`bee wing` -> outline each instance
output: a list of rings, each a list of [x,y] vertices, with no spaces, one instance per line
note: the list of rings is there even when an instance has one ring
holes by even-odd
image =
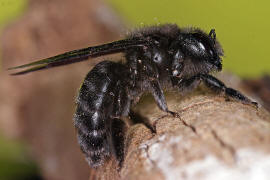
[[[102,56],[108,54],[118,53],[128,49],[140,46],[144,46],[148,44],[149,43],[145,40],[140,39],[136,38],[131,38],[133,39],[127,39],[116,41],[110,43],[97,46],[89,47],[81,49],[75,50],[61,54],[51,57],[30,63],[14,67],[9,68],[8,70],[11,70],[24,68],[28,68],[28,69],[10,74],[13,75],[19,75],[44,69],[46,69],[58,66],[67,65],[73,63],[75,63],[86,60],[90,57],[93,57],[91,58]]]

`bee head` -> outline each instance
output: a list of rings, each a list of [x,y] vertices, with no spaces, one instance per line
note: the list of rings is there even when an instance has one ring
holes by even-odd
[[[172,45],[173,52],[172,71],[172,76],[178,76],[182,73],[188,75],[188,74],[193,75],[199,73],[207,73],[211,71],[218,71],[222,70],[222,61],[221,56],[223,56],[223,51],[220,45],[216,39],[215,29],[211,30],[209,34],[207,34],[202,31],[198,29],[190,29],[181,33]]]

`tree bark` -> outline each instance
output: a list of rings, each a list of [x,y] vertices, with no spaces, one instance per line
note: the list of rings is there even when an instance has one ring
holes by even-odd
[[[169,109],[178,113],[181,117],[173,117],[165,113],[161,112],[150,97],[145,97],[143,101],[137,107],[137,111],[147,118],[150,122],[156,126],[156,133],[152,133],[145,125],[141,124],[134,125],[129,128],[126,135],[125,146],[125,156],[123,164],[121,168],[118,167],[116,162],[113,158],[102,167],[96,170],[95,174],[90,174],[90,179],[130,179],[128,180],[165,179],[171,180],[178,179],[198,180],[231,179],[270,179],[270,117],[268,112],[261,107],[257,109],[251,105],[246,105],[236,101],[226,101],[223,96],[214,94],[202,88],[188,95],[182,96],[175,92],[167,94],[167,98]],[[227,84],[230,84],[239,89],[239,80],[230,81],[227,77]]]

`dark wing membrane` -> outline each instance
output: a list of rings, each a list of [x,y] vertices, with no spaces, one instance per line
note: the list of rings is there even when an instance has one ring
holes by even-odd
[[[30,67],[28,69],[14,73],[10,74],[13,75],[18,75],[25,74],[31,72],[54,67],[59,66],[75,63],[86,60],[90,57],[96,57],[108,54],[122,52],[127,49],[133,48],[139,46],[143,46],[147,45],[148,41],[136,38],[131,38],[133,39],[128,39],[116,41],[110,43],[97,46],[89,47],[64,53],[59,55],[44,59],[30,63],[14,67],[9,68],[8,70],[18,69]]]

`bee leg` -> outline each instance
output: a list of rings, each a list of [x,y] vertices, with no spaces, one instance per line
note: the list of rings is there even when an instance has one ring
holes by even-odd
[[[183,94],[185,94],[192,91],[194,89],[199,85],[201,80],[199,75],[195,76],[194,76],[188,79],[173,79],[173,85],[178,87],[179,91]]]
[[[123,80],[121,79],[119,79],[116,84],[114,88],[115,93],[114,96],[113,113],[113,117],[118,117],[116,118],[123,116],[128,116],[130,109],[130,107],[131,101],[128,94],[128,87],[127,83],[123,83]],[[124,77],[120,77],[118,78],[122,78]]]
[[[134,124],[142,123],[143,124],[149,129],[150,129],[152,133],[156,133],[156,128],[155,126],[151,124],[150,120],[146,117],[145,117],[139,113],[132,110],[131,109],[129,114],[130,118]]]
[[[112,148],[112,152],[118,162],[120,168],[121,168],[124,158],[124,147],[125,133],[127,129],[127,125],[120,119],[119,118],[115,118],[113,119],[112,120],[111,130],[112,134],[111,141]]]
[[[238,91],[234,89],[226,87],[225,84],[216,78],[210,75],[202,74],[200,74],[184,80],[179,80],[177,84],[181,92],[182,91],[189,91],[197,87],[202,80],[206,86],[212,90],[217,93],[224,93],[227,97],[235,99],[245,104],[251,104],[257,107],[257,103],[255,102],[253,102],[248,98]]]
[[[226,96],[230,98],[236,99],[236,100],[240,101],[245,104],[251,104],[257,107],[258,106],[257,102],[254,102],[252,101],[248,98],[238,91],[234,89],[226,87],[225,84],[216,78],[210,75],[206,75],[204,74],[199,77],[203,80],[204,84],[212,90],[218,93],[225,93]]]
[[[166,102],[164,94],[160,84],[159,81],[155,80],[154,80],[150,82],[150,89],[153,96],[158,106],[161,110],[170,114],[174,116],[177,116],[177,113],[175,112],[173,112],[168,109],[167,102]]]
[[[111,151],[114,156],[118,162],[119,167],[121,168],[123,160],[124,160],[124,147],[125,133],[127,129],[127,125],[119,118],[123,117],[128,116],[130,111],[130,107],[131,101],[128,95],[128,87],[126,83],[123,83],[123,79],[119,79],[116,84],[114,88],[115,90],[113,106],[113,111],[111,116],[112,120],[111,131],[112,135],[110,139]]]

